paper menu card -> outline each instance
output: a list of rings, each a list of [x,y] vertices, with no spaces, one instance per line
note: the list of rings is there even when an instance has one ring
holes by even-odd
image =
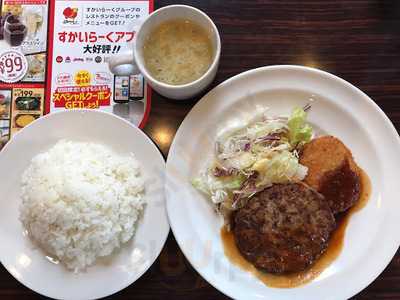
[[[99,109],[117,114],[138,126],[143,127],[149,114],[151,103],[151,94],[148,86],[141,75],[131,76],[116,76],[109,71],[107,62],[110,57],[126,51],[131,48],[136,30],[153,9],[153,1],[145,0],[96,1],[64,0],[46,1],[48,0],[2,0],[0,27],[0,149],[13,134],[43,114],[69,109],[82,108]],[[25,109],[20,111],[17,106]]]

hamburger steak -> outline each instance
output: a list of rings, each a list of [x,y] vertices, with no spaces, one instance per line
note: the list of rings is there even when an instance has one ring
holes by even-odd
[[[327,247],[330,236],[335,227],[335,220],[330,208],[323,196],[303,183],[291,183],[287,184],[277,184],[252,196],[244,206],[236,212],[233,218],[233,232],[238,249],[245,258],[259,268],[272,273],[281,273],[302,271],[315,261],[324,251]]]

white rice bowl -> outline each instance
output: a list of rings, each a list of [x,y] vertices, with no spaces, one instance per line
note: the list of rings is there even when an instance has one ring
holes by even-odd
[[[59,260],[70,270],[79,271],[93,264],[98,257],[110,255],[114,250],[131,239],[135,232],[136,223],[144,207],[144,183],[140,173],[139,165],[133,154],[126,156],[118,155],[105,146],[99,144],[67,141],[61,140],[49,150],[34,157],[30,165],[22,176],[22,203],[20,207],[20,219],[32,240],[44,250],[45,254]]]

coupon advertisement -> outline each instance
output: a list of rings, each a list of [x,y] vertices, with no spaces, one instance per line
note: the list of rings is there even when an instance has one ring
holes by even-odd
[[[22,128],[45,114],[63,110],[84,108],[91,109],[98,109],[113,113],[142,128],[146,123],[151,107],[151,91],[142,75],[117,76],[110,72],[108,65],[109,59],[132,48],[136,31],[145,19],[153,10],[153,0],[88,1],[40,0],[1,0],[0,30],[0,150],[11,137]]]
[[[56,1],[54,9],[54,20],[52,36],[52,55],[49,73],[51,96],[49,107],[50,112],[66,109],[77,108],[97,108],[115,113],[138,125],[146,112],[148,90],[141,75],[123,76],[116,76],[109,71],[108,60],[112,57],[131,49],[136,31],[150,12],[149,1],[119,1],[117,6],[115,1]]]

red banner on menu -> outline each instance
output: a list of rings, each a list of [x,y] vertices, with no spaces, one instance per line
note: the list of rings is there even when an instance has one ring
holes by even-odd
[[[105,85],[101,86],[74,87],[61,87],[56,89],[53,95],[54,106],[57,107],[72,109],[73,108],[99,108],[102,106],[110,106],[111,91],[109,87]]]

